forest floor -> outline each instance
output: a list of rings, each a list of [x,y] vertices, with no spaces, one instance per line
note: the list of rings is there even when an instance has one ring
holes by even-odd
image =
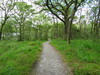
[[[72,75],[72,73],[70,71],[69,66],[68,68],[67,64],[65,64],[60,54],[49,44],[51,42],[49,41],[45,42],[43,45],[43,49],[40,59],[36,65],[33,70],[32,75]]]

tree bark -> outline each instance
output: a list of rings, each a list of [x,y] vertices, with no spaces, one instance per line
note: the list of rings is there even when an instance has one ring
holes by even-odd
[[[64,27],[65,25],[64,30],[65,34],[64,39],[67,40],[67,25],[68,25],[66,21],[64,24]]]
[[[0,40],[2,40],[2,34],[4,26],[5,25],[8,18],[9,17],[5,16],[5,20],[4,21],[1,25],[0,34]]]
[[[68,32],[67,39],[67,43],[70,44],[71,42],[70,43],[71,38],[71,34],[72,24],[75,14],[75,13],[77,9],[76,7],[75,7],[70,19],[68,25]]]
[[[19,33],[20,33],[19,37],[19,41],[22,41],[22,25],[20,25]]]

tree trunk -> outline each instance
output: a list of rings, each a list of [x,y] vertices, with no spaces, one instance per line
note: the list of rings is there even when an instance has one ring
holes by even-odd
[[[67,21],[65,21],[64,26],[65,26],[64,29],[65,34],[64,39],[65,40],[67,40],[67,27],[68,29],[67,25],[68,27]]]
[[[64,25],[65,25],[65,40],[67,40],[67,43],[70,44],[71,31],[71,24],[70,23],[66,21]]]
[[[100,24],[100,8],[99,6],[99,11],[97,16],[97,20],[96,24],[97,22],[96,31],[96,38],[98,39],[99,38],[99,34]],[[100,5],[100,0],[99,3]]]
[[[22,41],[22,26],[20,25],[19,33],[20,33],[19,37],[19,41]]]
[[[68,20],[68,26],[67,39],[67,43],[70,44],[71,42],[70,43],[71,37],[71,32],[72,24],[74,17],[75,13],[77,9],[75,7],[73,14],[71,16],[70,20]]]
[[[1,41],[2,34],[1,30],[0,33],[0,39]]]
[[[67,43],[70,44],[70,38],[71,32],[70,34],[71,30],[70,27],[71,29],[71,25],[69,25],[68,28],[67,40]]]
[[[6,22],[5,20],[4,22],[1,26],[0,33],[0,40],[2,40],[2,36],[3,28]]]
[[[93,21],[92,19],[91,29],[90,33],[92,36],[93,32]]]
[[[0,35],[0,41],[2,38],[2,34],[4,26],[5,25],[7,20],[9,17],[8,18],[6,13],[4,19],[4,20],[2,24],[1,23]]]

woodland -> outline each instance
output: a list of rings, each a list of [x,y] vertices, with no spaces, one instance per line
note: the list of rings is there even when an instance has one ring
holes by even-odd
[[[40,56],[42,51],[42,44],[47,41],[50,40],[50,44],[55,47],[64,58],[65,62],[68,62],[69,66],[72,68],[72,72],[76,75],[100,75],[100,0],[0,0],[0,75],[29,75],[31,72],[33,63],[35,63]]]

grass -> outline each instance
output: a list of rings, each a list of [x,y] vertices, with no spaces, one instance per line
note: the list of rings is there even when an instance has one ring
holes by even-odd
[[[73,42],[69,45],[65,42],[67,41],[61,40],[52,40],[51,43],[56,49],[60,51],[62,55],[64,55],[65,60],[68,62],[70,63],[68,64],[72,67],[74,74],[75,75],[100,75],[100,40],[93,42],[95,41],[89,40],[74,40],[70,41]]]
[[[39,54],[40,54],[43,41],[36,41],[30,42],[26,41],[22,42],[15,42],[5,41],[1,41],[0,44],[0,75],[29,75],[32,70],[32,66],[36,61],[39,56]]]

